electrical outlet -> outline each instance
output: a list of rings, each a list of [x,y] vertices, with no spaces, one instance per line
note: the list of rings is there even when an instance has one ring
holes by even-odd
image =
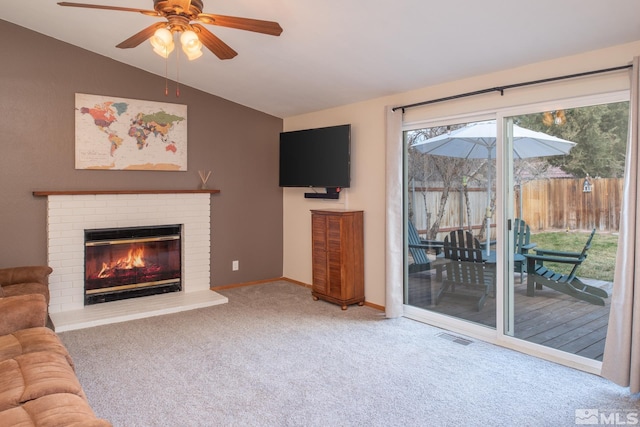
[[[234,260],[233,262],[232,260],[232,271],[238,271],[239,269],[239,262],[238,260]]]

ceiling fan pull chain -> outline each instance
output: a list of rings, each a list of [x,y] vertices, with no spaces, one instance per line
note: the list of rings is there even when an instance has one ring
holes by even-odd
[[[168,57],[166,57],[165,60],[165,96],[168,96]]]
[[[179,71],[180,53],[180,49],[177,49],[176,52],[176,95],[177,99],[180,95],[179,78]]]

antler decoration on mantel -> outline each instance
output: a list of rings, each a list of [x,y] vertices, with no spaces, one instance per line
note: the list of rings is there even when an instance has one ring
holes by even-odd
[[[207,182],[210,177],[211,173],[211,171],[209,171],[205,173],[205,171],[200,171],[199,169],[198,174],[201,180],[201,184],[200,188],[202,189],[206,189],[207,187]]]

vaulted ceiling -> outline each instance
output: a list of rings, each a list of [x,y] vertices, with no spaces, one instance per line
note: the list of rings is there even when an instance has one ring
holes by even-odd
[[[234,59],[222,61],[207,50],[201,58],[189,62],[182,55],[179,66],[179,79],[181,83],[278,117],[287,117],[556,58],[640,40],[640,0],[489,0],[479,1],[457,0],[438,1],[428,0],[204,0],[203,12],[275,21],[285,30],[279,37],[210,25],[208,29],[239,53]],[[133,49],[117,49],[116,45],[160,19],[132,12],[60,7],[55,0],[23,0],[0,7],[0,18],[57,39],[161,76],[169,69],[169,77],[175,79],[176,55],[172,54],[168,62],[153,53],[148,41]],[[153,10],[153,0],[77,0],[77,2]]]

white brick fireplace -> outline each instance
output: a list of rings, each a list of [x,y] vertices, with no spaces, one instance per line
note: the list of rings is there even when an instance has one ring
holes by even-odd
[[[227,302],[227,298],[210,290],[210,208],[211,194],[207,192],[178,192],[104,192],[89,194],[83,192],[58,194],[54,192],[46,193],[47,199],[48,265],[54,269],[49,279],[51,297],[49,309],[56,331],[70,330],[203,307]],[[183,291],[84,306],[84,229],[93,229],[164,225],[182,223],[182,270]]]

